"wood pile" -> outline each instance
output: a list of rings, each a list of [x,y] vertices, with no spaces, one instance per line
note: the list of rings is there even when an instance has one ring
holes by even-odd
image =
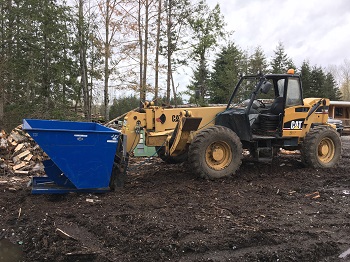
[[[43,168],[42,161],[48,158],[46,154],[42,150],[39,146],[26,132],[22,130],[22,125],[21,125],[12,130],[10,134],[6,134],[5,130],[1,130],[0,137],[0,176],[9,175],[31,175],[35,173],[35,175],[42,173],[43,175]]]

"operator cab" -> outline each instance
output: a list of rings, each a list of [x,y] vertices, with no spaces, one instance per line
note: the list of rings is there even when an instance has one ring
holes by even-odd
[[[273,74],[253,76],[243,76],[238,83],[229,101],[226,111],[220,114],[216,120],[216,124],[226,126],[235,131],[242,141],[251,141],[253,136],[276,138],[282,137],[282,127],[285,109],[294,106],[303,105],[301,81],[299,75],[295,75],[294,70],[290,71],[286,74]]]
[[[274,97],[272,103],[268,105],[266,105],[264,109],[260,109],[257,121],[252,124],[252,133],[255,134],[265,135],[280,136],[282,135],[282,130],[281,126],[283,122],[284,112],[285,108],[299,105],[303,105],[302,92],[300,80],[299,76],[294,76],[294,69],[292,74],[278,74],[266,75],[266,81],[270,82],[272,87],[267,94],[266,92],[265,83],[260,88],[262,94],[268,97]],[[261,96],[258,91],[257,96],[257,100]]]

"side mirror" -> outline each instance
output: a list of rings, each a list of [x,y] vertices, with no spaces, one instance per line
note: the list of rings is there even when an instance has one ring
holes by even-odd
[[[272,88],[272,84],[270,82],[266,81],[265,80],[260,89],[261,93],[267,94],[270,90]]]

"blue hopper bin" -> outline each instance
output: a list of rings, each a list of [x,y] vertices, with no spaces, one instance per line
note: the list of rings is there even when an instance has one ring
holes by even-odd
[[[23,119],[23,127],[50,158],[50,159],[43,162],[47,177],[33,177],[32,182],[32,194],[53,193],[82,192],[104,192],[110,190],[110,183],[115,156],[119,141],[120,132],[96,123],[84,122],[77,122],[46,120]]]

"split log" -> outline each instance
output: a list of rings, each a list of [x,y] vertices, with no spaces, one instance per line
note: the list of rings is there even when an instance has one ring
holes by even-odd
[[[8,146],[8,143],[6,139],[5,138],[1,138],[0,141],[0,148],[5,148],[5,150]]]
[[[31,171],[35,170],[40,162],[48,157],[42,150],[38,144],[29,136],[29,134],[23,131],[21,126],[14,128],[11,133],[7,135],[4,132],[0,130],[0,151],[1,157],[0,162],[0,166],[4,173],[4,174],[8,173],[13,175],[14,177],[22,175],[28,175]],[[44,171],[40,169],[40,173]]]
[[[15,172],[13,173],[17,174],[21,174],[28,175],[29,173],[29,171],[19,170],[15,170]]]
[[[17,132],[11,132],[10,137],[12,137],[14,141],[19,142],[19,143],[27,139],[26,138],[26,137],[22,135]]]
[[[28,154],[25,158],[24,161],[28,161],[28,162],[32,159],[33,155],[32,154]]]
[[[20,159],[30,154],[30,151],[29,150],[25,150],[25,151],[21,153],[18,155],[16,156]]]
[[[26,166],[28,164],[26,162],[22,162],[18,164],[14,166],[13,165],[13,170],[17,170]]]
[[[20,151],[24,146],[24,144],[18,144],[14,150],[14,152]]]

